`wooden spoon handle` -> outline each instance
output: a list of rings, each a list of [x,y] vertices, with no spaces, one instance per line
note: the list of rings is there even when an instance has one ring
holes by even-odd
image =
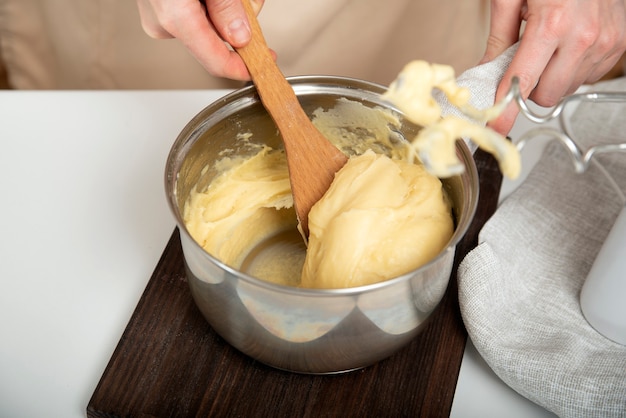
[[[308,214],[311,208],[325,193],[334,179],[334,174],[347,162],[347,157],[323,136],[312,123],[302,108],[292,87],[287,81],[276,63],[267,45],[257,19],[248,0],[243,0],[252,33],[252,40],[244,47],[236,49],[248,68],[261,100],[264,106],[275,122],[283,139],[288,165],[291,186],[294,199],[294,205],[303,233],[308,237]]]

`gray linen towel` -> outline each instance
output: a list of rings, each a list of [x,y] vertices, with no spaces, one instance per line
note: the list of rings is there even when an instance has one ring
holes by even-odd
[[[626,153],[597,155],[585,174],[576,174],[569,156],[560,143],[553,142],[548,145],[539,161],[523,184],[504,201],[481,231],[478,247],[468,254],[461,264],[458,272],[459,298],[462,316],[470,337],[480,354],[503,381],[522,395],[562,417],[626,417],[626,348],[602,336],[587,323],[581,311],[579,301],[580,290],[594,259],[623,205],[626,191]],[[626,142],[626,104],[599,105],[594,103],[581,103],[571,117],[571,127],[582,150],[599,143]],[[594,85],[593,90],[626,91],[626,77]]]

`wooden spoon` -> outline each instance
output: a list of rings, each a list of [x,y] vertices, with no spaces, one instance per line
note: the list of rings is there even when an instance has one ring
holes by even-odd
[[[253,37],[249,44],[236,50],[243,60],[247,67],[263,104],[277,126],[284,143],[295,209],[303,236],[308,238],[308,215],[311,208],[328,189],[336,173],[347,161],[347,157],[324,137],[312,123],[302,108],[292,87],[287,81],[277,65],[267,45],[255,14],[248,0],[243,1]]]

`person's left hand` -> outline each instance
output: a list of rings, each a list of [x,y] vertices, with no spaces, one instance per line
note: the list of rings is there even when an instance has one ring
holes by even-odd
[[[510,87],[512,76],[518,76],[523,97],[529,98],[541,106],[554,106],[563,97],[576,91],[581,84],[595,82],[610,70],[618,61],[626,49],[626,2],[621,0],[491,0],[491,27],[486,51],[482,62],[490,61],[519,40],[519,47],[497,90],[496,101],[505,96]],[[496,120],[490,123],[491,127],[505,136],[512,127],[518,112],[516,105],[512,105]],[[526,24],[520,41],[518,37],[523,20]]]

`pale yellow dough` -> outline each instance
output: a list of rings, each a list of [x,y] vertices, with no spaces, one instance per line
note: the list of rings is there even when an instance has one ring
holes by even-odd
[[[264,239],[280,232],[297,226],[285,157],[283,153],[264,146],[258,153],[248,158],[243,158],[233,161],[228,159],[220,161],[220,165],[227,167],[216,179],[211,182],[206,190],[193,190],[184,209],[184,219],[186,227],[194,239],[210,254],[232,267],[239,268],[250,251]]]
[[[407,273],[434,258],[446,245],[452,236],[454,228],[450,205],[443,192],[440,180],[426,172],[423,166],[396,160],[369,151],[360,156],[353,157],[337,175],[329,190],[312,209],[309,216],[309,245],[302,276],[302,286],[313,288],[342,288],[359,286],[378,282]]]
[[[444,194],[440,180],[425,171],[422,166],[367,151],[359,156],[353,156],[339,172],[327,193],[311,210],[309,218],[310,237],[305,261],[304,246],[301,255],[293,253],[293,247],[286,246],[288,254],[279,255],[256,270],[259,278],[280,284],[316,288],[338,288],[359,286],[389,279],[408,272],[427,262],[443,249],[451,237],[454,229],[450,205]],[[194,239],[209,253],[230,266],[239,269],[246,258],[259,243],[284,231],[295,230],[297,225],[284,153],[264,147],[255,156],[234,161],[219,162],[226,169],[205,190],[193,191],[185,207],[184,218],[186,226]]]

